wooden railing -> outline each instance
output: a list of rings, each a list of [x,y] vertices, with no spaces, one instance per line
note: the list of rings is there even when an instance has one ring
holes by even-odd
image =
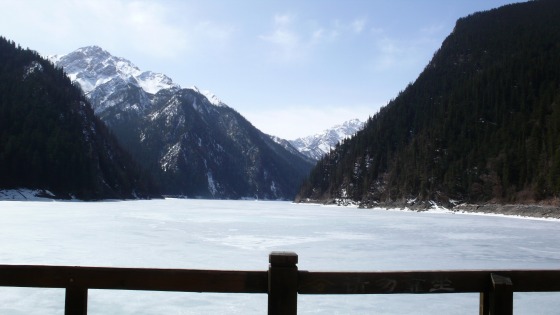
[[[52,288],[66,288],[65,315],[87,315],[88,289],[110,289],[189,292],[242,293],[255,293],[268,294],[268,315],[297,315],[297,294],[399,294],[480,293],[480,315],[500,315],[513,313],[513,292],[535,292],[560,291],[560,270],[507,270],[485,271],[413,271],[391,272],[321,272],[299,271],[297,267],[298,257],[295,253],[285,252],[272,252],[269,257],[270,266],[268,271],[232,271],[165,269],[41,266],[0,265],[0,286]]]

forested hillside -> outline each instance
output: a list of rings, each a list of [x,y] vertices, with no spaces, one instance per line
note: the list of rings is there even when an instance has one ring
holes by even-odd
[[[0,37],[0,189],[12,189],[25,188],[47,190],[59,197],[64,198],[76,197],[82,199],[123,198],[147,197],[157,195],[153,182],[137,168],[130,157],[120,147],[103,123],[95,117],[90,105],[78,87],[74,86],[61,69],[55,67],[48,61],[40,57],[36,52],[18,47],[12,42]]]
[[[216,98],[195,88],[182,88],[165,75],[148,71],[142,71],[131,62],[123,58],[114,56],[97,46],[88,46],[62,56],[53,56],[52,60],[82,87],[98,116],[115,135],[122,145],[138,159],[138,163],[148,170],[165,195],[195,198],[230,199],[252,198],[265,199],[294,199],[299,187],[314,163],[290,145],[286,148],[278,144],[255,127],[236,111]]]
[[[318,163],[301,189],[297,200],[329,201],[338,198],[345,198],[360,202],[365,206],[398,202],[405,204],[433,201],[449,206],[454,202],[471,202],[526,203],[545,202],[554,203],[560,195],[560,0],[538,0],[503,7],[462,18],[415,82],[407,87],[385,107],[368,120],[364,129],[351,139],[343,142]]]

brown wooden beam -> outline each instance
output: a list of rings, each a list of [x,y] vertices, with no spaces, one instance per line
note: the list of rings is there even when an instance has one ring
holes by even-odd
[[[297,266],[298,258],[297,254],[289,252],[272,252],[269,257],[270,265],[268,275],[268,315],[297,315],[298,278],[298,270]]]
[[[399,272],[308,272],[302,271],[299,276],[300,280],[299,294],[363,294],[432,293],[478,293],[487,286],[488,273],[473,271],[421,271]]]
[[[268,276],[266,271],[230,271],[208,270],[160,269],[124,268],[81,267],[47,266],[20,266],[2,265],[0,269],[0,286],[29,287],[64,288],[71,286],[83,287],[93,289],[112,289],[135,290],[193,292],[238,293],[267,293]]]
[[[490,315],[490,293],[489,291],[485,291],[480,293],[479,311],[479,315]]]
[[[236,271],[126,268],[39,266],[0,265],[0,286],[32,287],[64,288],[74,285],[95,289],[111,289],[164,291],[246,293],[268,293],[268,273],[264,271]],[[411,271],[389,272],[317,272],[299,271],[299,294],[373,294],[396,293],[469,293],[482,292],[489,289],[488,280],[492,272],[512,279],[515,292],[547,292],[560,291],[560,270],[513,270],[479,271]],[[273,259],[290,259],[283,256],[275,255]]]
[[[88,290],[87,288],[79,287],[70,287],[66,289],[65,298],[65,315],[87,315]]]
[[[372,294],[423,293],[477,293],[487,291],[490,287],[489,279],[492,272],[510,278],[514,284],[514,292],[547,292],[560,291],[560,270],[506,270],[498,271],[464,270],[462,271],[409,271],[387,272],[317,272],[299,271],[299,286],[298,293],[303,294]]]
[[[513,315],[513,286],[511,278],[495,274],[491,274],[492,289],[491,289],[489,297],[490,311],[490,315]]]
[[[233,293],[269,293],[269,314],[297,315],[297,294],[387,294],[418,293],[422,294],[441,293],[480,293],[480,315],[511,315],[513,306],[513,292],[533,292],[560,291],[560,270],[508,270],[490,271],[486,270],[456,271],[408,271],[386,272],[318,272],[298,271],[297,265],[298,259],[297,254],[288,252],[272,252],[269,257],[270,266],[268,271],[237,271],[125,268],[45,266],[26,266],[0,265],[0,286],[59,288],[66,288],[66,315],[87,315],[87,289],[109,289],[163,291]]]

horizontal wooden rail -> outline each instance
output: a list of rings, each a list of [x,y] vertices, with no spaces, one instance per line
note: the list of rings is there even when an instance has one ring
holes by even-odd
[[[268,315],[297,315],[297,294],[428,294],[451,293],[480,293],[480,315],[511,315],[513,311],[513,292],[531,292],[560,291],[560,270],[492,270],[436,271],[351,272],[321,272],[299,271],[297,267],[298,257],[295,253],[285,252],[272,252],[269,258],[270,265],[268,271],[234,271],[167,269],[43,266],[28,266],[0,265],[0,286],[54,288],[66,288],[65,315],[87,315],[88,289],[133,290],[221,293],[268,293]]]
[[[464,270],[462,271],[410,271],[388,272],[314,272],[300,271],[298,293],[303,294],[368,294],[421,293],[476,293],[491,289],[491,274],[497,274],[512,279],[514,292],[537,292],[560,291],[560,270]]]
[[[160,291],[195,292],[236,293],[268,293],[268,273],[264,271],[228,271],[206,270],[162,269],[122,268],[88,267],[40,266],[26,266],[0,265],[0,286],[57,288],[82,287],[93,289],[110,289]]]

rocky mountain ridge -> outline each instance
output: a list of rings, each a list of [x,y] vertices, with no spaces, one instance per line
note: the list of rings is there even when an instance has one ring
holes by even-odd
[[[314,160],[318,160],[333,149],[336,145],[336,144],[354,135],[363,128],[364,122],[357,119],[353,119],[325,130],[319,134],[299,138],[294,140],[289,140],[290,144],[303,154]]]
[[[104,124],[95,116],[89,102],[78,88],[58,69],[34,51],[22,49],[14,43],[0,37],[0,129],[0,190],[17,190],[24,189],[53,198],[93,200],[112,198],[146,198],[160,196],[152,181],[120,146]]]
[[[251,125],[246,119],[209,92],[202,92],[197,88],[182,88],[166,76],[148,71],[143,72],[126,59],[113,56],[99,47],[94,46],[81,48],[69,54],[50,58],[84,89],[96,112],[123,144],[160,183],[164,194],[206,198],[231,198],[292,199],[299,185],[312,166],[312,162],[302,155],[286,149]]]

